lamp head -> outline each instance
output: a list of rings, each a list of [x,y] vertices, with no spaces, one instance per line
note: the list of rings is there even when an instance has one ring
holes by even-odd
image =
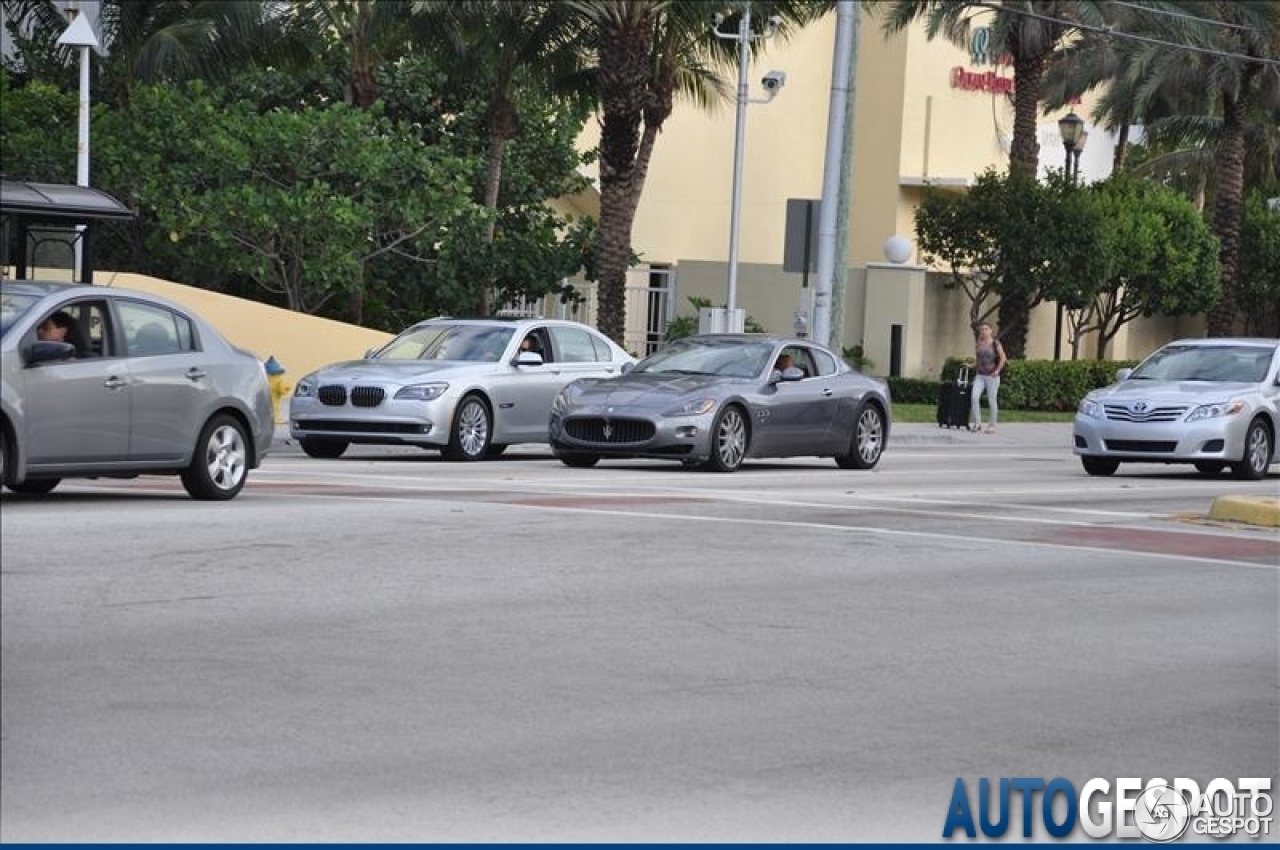
[[[1059,120],[1058,124],[1062,141],[1065,148],[1072,151],[1078,142],[1084,126],[1085,121],[1073,112]]]

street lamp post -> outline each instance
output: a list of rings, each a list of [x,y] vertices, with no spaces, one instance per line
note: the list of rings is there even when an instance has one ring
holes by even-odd
[[[1083,130],[1085,121],[1073,112],[1059,120],[1058,124],[1065,154],[1064,168],[1066,176],[1074,183],[1078,180],[1079,162],[1088,134]],[[1064,310],[1060,301],[1057,306],[1055,329],[1054,360],[1060,360],[1064,318]]]
[[[57,40],[57,45],[80,48],[77,161],[77,185],[85,187],[89,185],[90,68],[89,49],[99,49],[99,42],[87,17],[81,14],[79,8],[71,7],[66,10],[70,20],[68,27]],[[80,224],[75,245],[75,280],[84,281],[84,226]]]
[[[736,32],[724,33],[719,28],[725,17],[720,14],[715,15],[713,31],[717,38],[738,41],[738,79],[736,99],[736,122],[730,220],[726,330],[737,333],[743,331],[743,320],[737,309],[737,279],[739,252],[739,238],[743,173],[743,154],[746,120],[746,108],[749,103],[768,103],[785,83],[785,72],[771,71],[762,80],[767,95],[760,99],[750,99],[749,94],[750,45],[752,41],[772,37],[782,20],[777,16],[770,17],[765,32],[755,34],[751,30],[751,17],[749,4],[743,3]]]

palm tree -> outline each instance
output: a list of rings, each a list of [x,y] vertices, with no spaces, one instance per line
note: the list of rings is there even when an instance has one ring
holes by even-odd
[[[494,242],[505,150],[520,131],[520,92],[530,90],[562,96],[566,103],[582,104],[594,90],[584,72],[589,62],[585,22],[569,6],[558,2],[528,2],[524,0],[421,0],[415,7],[427,13],[420,28],[428,44],[445,56],[458,78],[473,80],[479,75],[488,105],[485,118],[488,138],[487,169],[483,201],[490,214],[484,234],[486,245]],[[490,312],[491,285],[481,288],[480,314]]]
[[[138,83],[169,82],[192,79],[219,79],[238,66],[270,57],[279,58],[283,45],[281,18],[266,0],[223,2],[216,0],[101,0],[96,34],[103,49],[103,79],[107,94],[94,97],[120,107],[127,104],[131,90]],[[53,0],[3,0],[2,9],[5,18],[15,27],[30,34],[33,41],[55,42],[66,26],[60,3]],[[65,49],[65,60],[69,65],[74,58],[72,49]]]
[[[600,173],[601,217],[597,234],[596,261],[599,284],[599,328],[620,343],[624,335],[626,274],[632,259],[631,232],[651,157],[657,139],[678,98],[686,98],[702,109],[731,99],[734,89],[711,69],[736,64],[736,46],[713,35],[709,16],[718,7],[698,0],[573,0],[571,4],[592,27],[595,37],[601,118]],[[778,15],[780,38],[829,12],[833,3],[786,0],[782,2],[749,3],[754,20]],[[740,11],[744,3],[725,1],[725,12]],[[733,30],[735,16],[722,23],[725,31]]]
[[[1176,180],[1189,177],[1194,183],[1191,192],[1202,203],[1205,186],[1211,195],[1213,232],[1220,242],[1221,300],[1207,315],[1210,336],[1231,335],[1239,323],[1236,288],[1241,220],[1246,186],[1264,183],[1276,173],[1280,135],[1280,10],[1276,4],[1216,3],[1168,3],[1159,8],[1138,8],[1126,12],[1116,29],[1142,37],[1140,41],[1086,35],[1079,46],[1083,58],[1071,68],[1058,67],[1051,75],[1082,91],[1098,85],[1108,86],[1099,110],[1114,123],[1143,120],[1149,143],[1161,155],[1143,165],[1141,170]],[[1117,54],[1119,62],[1096,62],[1099,54]],[[1063,90],[1054,90],[1049,103],[1061,97]],[[1069,52],[1060,61],[1071,62]]]
[[[1071,0],[1007,0],[996,5],[986,0],[893,0],[888,3],[870,5],[872,9],[884,16],[883,29],[887,35],[900,32],[914,21],[924,19],[930,40],[940,35],[961,46],[967,46],[973,23],[991,25],[991,49],[1011,56],[1014,73],[1014,121],[1010,155],[1010,171],[1020,170],[1034,177],[1038,169],[1037,125],[1044,73],[1048,59],[1061,42],[1076,32],[1076,23],[1103,24],[1102,12],[1096,3]],[[999,313],[1000,337],[1011,357],[1024,357],[1029,308],[1026,296],[1011,291],[1002,299]]]

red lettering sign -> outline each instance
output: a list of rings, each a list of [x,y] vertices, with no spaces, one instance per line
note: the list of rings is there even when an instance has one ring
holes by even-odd
[[[956,66],[951,70],[950,77],[951,87],[966,90],[988,92],[998,94],[1011,94],[1014,89],[1014,78],[1001,76],[992,71],[981,72],[968,70],[960,66]]]

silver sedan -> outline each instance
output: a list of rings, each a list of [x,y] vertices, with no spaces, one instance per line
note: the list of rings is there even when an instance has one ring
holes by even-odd
[[[365,358],[328,365],[298,381],[290,405],[291,434],[311,457],[337,458],[352,444],[414,445],[439,449],[447,459],[469,461],[500,455],[511,443],[547,442],[551,402],[565,385],[579,378],[617,375],[636,359],[593,328],[571,321],[536,319],[433,319],[414,325]]]
[[[199,316],[167,300],[122,288],[26,281],[4,281],[0,286],[0,481],[13,492],[47,494],[65,477],[131,477],[141,474],[177,474],[191,497],[208,500],[230,500],[242,490],[249,470],[258,466],[270,448],[274,426],[265,368],[253,355],[232,346]]]
[[[747,457],[832,456],[841,468],[870,469],[879,462],[889,433],[891,405],[887,383],[857,372],[824,347],[806,340],[743,334],[697,336],[673,342],[619,378],[578,381],[566,387],[552,406],[551,445],[566,466],[592,466],[604,457],[662,458],[723,472],[735,471]]]
[[[1217,475],[1226,467],[1243,480],[1264,478],[1271,464],[1280,462],[1277,434],[1280,430],[1280,339],[1209,338],[1175,341],[1154,352],[1133,370],[1119,370],[1117,383],[1090,393],[1080,402],[1074,424],[1074,451],[1089,475],[1112,475],[1122,462],[1191,463],[1204,475]]]

